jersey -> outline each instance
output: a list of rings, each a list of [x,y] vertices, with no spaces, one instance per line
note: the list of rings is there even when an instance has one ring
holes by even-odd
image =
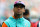
[[[30,25],[31,25],[29,21],[24,18],[24,17],[16,19],[15,18],[11,16],[12,17],[9,17],[5,22],[4,20],[4,25],[5,23],[7,27],[30,27]],[[2,25],[2,27],[3,27],[3,26]]]

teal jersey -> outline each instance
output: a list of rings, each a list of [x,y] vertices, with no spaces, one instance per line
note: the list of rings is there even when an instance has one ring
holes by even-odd
[[[9,27],[30,27],[31,23],[30,25],[30,22],[23,17],[22,18],[14,19],[12,16],[10,17],[5,21],[3,22]]]

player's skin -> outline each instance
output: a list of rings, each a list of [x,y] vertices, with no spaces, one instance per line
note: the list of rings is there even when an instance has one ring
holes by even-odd
[[[23,6],[23,8],[19,8],[22,6],[17,6],[19,7],[14,7],[14,17],[17,18],[22,18],[24,10],[25,10]]]

